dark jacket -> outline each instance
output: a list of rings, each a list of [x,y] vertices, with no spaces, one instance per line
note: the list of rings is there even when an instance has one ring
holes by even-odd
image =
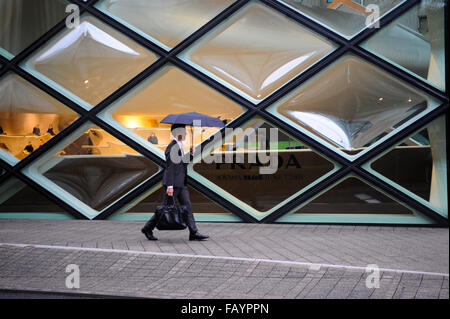
[[[177,163],[171,160],[170,155],[172,147],[176,148],[180,157],[181,157],[181,152],[180,148],[175,140],[172,141],[167,147],[165,151],[166,164],[166,168],[164,172],[163,179],[163,185],[167,186],[182,187],[187,185],[187,169],[188,161],[184,160]],[[187,157],[190,161],[193,157],[191,153],[185,154],[185,158]]]

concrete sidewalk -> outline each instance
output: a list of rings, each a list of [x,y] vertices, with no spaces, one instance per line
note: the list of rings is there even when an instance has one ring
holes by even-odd
[[[211,236],[209,240],[201,242],[188,242],[188,231],[154,232],[159,241],[148,241],[140,232],[143,222],[27,220],[0,220],[0,289],[73,293],[156,298],[442,298],[448,299],[449,243],[449,229],[395,227],[288,225],[198,223],[200,231]],[[370,264],[376,264],[381,270],[380,288],[367,288],[365,267]],[[80,270],[80,289],[66,288],[66,267],[70,264],[77,264]]]

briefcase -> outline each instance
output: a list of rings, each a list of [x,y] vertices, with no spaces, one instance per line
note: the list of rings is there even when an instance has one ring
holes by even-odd
[[[155,227],[159,230],[182,230],[188,228],[185,220],[187,213],[187,207],[184,205],[176,205],[175,200],[173,196],[166,196],[172,199],[170,204],[169,200],[165,200],[163,204],[156,207],[156,213],[158,221]]]

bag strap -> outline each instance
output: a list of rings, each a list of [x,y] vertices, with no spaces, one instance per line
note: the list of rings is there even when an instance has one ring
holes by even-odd
[[[165,193],[164,200],[163,204],[165,205],[168,205],[169,199],[167,198],[171,198],[172,204],[172,205],[176,205],[176,202],[174,196],[170,196],[166,194]]]

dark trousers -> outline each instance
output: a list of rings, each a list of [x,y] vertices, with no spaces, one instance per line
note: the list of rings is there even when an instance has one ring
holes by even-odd
[[[194,234],[198,231],[193,214],[192,207],[188,190],[186,186],[182,187],[174,187],[173,198],[177,200],[180,205],[185,205],[187,208],[187,213],[185,221],[188,227],[190,234]],[[149,230],[153,231],[157,223],[157,218],[155,213],[150,220],[144,225],[144,230]],[[169,202],[173,199],[170,199],[166,192],[167,188],[168,187],[164,186],[164,202]]]

